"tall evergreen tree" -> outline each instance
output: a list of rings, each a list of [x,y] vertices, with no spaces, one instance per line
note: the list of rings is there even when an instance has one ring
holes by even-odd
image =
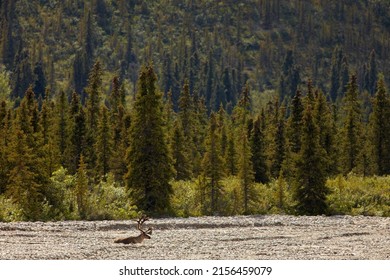
[[[70,131],[69,135],[70,139],[68,148],[66,154],[67,154],[69,170],[71,174],[75,174],[77,171],[81,156],[86,152],[86,144],[87,146],[86,137],[87,129],[85,111],[83,107],[81,106],[78,94],[74,91],[72,98],[70,109],[70,116],[71,114],[70,123]]]
[[[251,133],[250,142],[251,149],[252,155],[252,161],[253,165],[254,177],[255,182],[260,183],[267,183],[269,180],[268,176],[268,172],[266,163],[265,148],[265,142],[264,133],[261,126],[261,122],[260,117],[257,117],[253,124],[253,129]]]
[[[298,90],[293,98],[291,102],[291,113],[287,123],[286,133],[292,153],[296,154],[300,151],[301,145],[302,118],[304,109],[303,105],[301,92]]]
[[[8,148],[11,137],[10,132],[11,123],[9,119],[9,115],[11,111],[7,111],[6,101],[2,101],[0,107],[0,195],[4,193],[6,189],[8,180],[9,172],[10,167],[8,163],[9,155],[8,157],[9,150]]]
[[[227,146],[224,161],[225,161],[226,169],[226,175],[236,175],[237,173],[237,154],[236,147],[235,134],[232,128],[227,133]]]
[[[343,126],[341,130],[341,145],[342,149],[341,160],[341,165],[343,168],[343,173],[346,174],[352,171],[356,171],[356,169],[360,163],[360,157],[362,154],[363,145],[361,136],[363,131],[361,107],[360,102],[358,96],[359,92],[358,91],[357,80],[356,75],[352,75],[349,83],[347,87],[347,91],[345,96],[343,99],[344,106],[343,107],[344,117],[343,122]]]
[[[41,191],[42,185],[40,184],[34,169],[34,165],[36,164],[36,158],[31,147],[28,144],[26,134],[17,126],[13,128],[13,140],[12,140],[9,148],[11,152],[8,155],[9,159],[8,159],[10,167],[9,176],[7,184],[7,195],[23,209],[23,215],[29,220],[38,220],[41,216],[41,212],[43,199]]]
[[[333,118],[331,109],[330,105],[327,101],[325,95],[321,91],[317,91],[315,98],[315,102],[313,110],[313,116],[318,127],[319,133],[320,142],[320,146],[324,149],[325,153],[324,158],[325,156],[326,172],[327,175],[334,174],[338,173],[338,162],[339,156],[336,150],[336,146],[335,139],[337,133],[336,130],[336,125]]]
[[[118,112],[114,121],[112,137],[112,146],[116,148],[112,150],[110,166],[111,171],[114,175],[115,179],[119,182],[123,182],[123,178],[127,171],[127,164],[125,155],[129,145],[128,136],[128,132],[130,125],[130,116],[126,112],[123,106],[119,106]]]
[[[54,103],[45,98],[42,104],[42,108],[40,114],[40,125],[42,129],[43,144],[41,154],[42,161],[44,169],[46,173],[47,177],[51,177],[54,171],[57,170],[61,163],[61,156],[55,133],[55,120],[54,113],[55,115]]]
[[[384,81],[384,77],[380,75],[378,82],[377,90],[375,96],[373,100],[373,111],[370,117],[370,131],[372,150],[373,161],[376,167],[376,171],[375,173],[381,176],[385,175],[390,174],[390,127],[389,123],[390,113],[390,99],[386,91],[386,87]]]
[[[186,80],[185,82],[179,98],[179,110],[178,114],[179,118],[180,118],[184,136],[188,144],[192,143],[193,129],[194,107],[192,97],[190,94],[188,81]]]
[[[106,106],[102,105],[100,111],[101,111],[100,116],[101,116],[99,122],[98,127],[97,140],[96,138],[95,148],[97,156],[97,163],[96,167],[99,176],[104,178],[110,170],[110,165],[112,153],[113,146],[112,139],[112,133],[110,124],[109,119],[108,110]]]
[[[134,111],[130,135],[130,145],[127,156],[128,164],[128,172],[126,176],[127,185],[131,198],[135,203],[139,209],[154,214],[159,214],[169,211],[169,199],[172,192],[170,181],[173,176],[172,160],[170,156],[165,134],[162,103],[162,97],[160,93],[156,88],[156,76],[152,66],[147,66],[142,69],[140,75],[138,85],[138,90],[134,107]]]
[[[210,196],[210,206],[206,213],[212,214],[216,213],[221,209],[219,204],[222,190],[222,186],[220,182],[223,177],[223,159],[221,156],[220,151],[219,138],[217,132],[217,122],[216,115],[213,111],[210,116],[209,124],[206,141],[206,151],[202,160],[203,174],[207,179],[207,188],[209,192]]]
[[[246,84],[242,92],[237,108],[235,108],[235,112],[239,119],[239,125],[237,129],[238,135],[239,135],[238,140],[239,145],[238,150],[239,154],[238,163],[238,175],[241,181],[241,186],[243,194],[244,204],[244,214],[248,214],[249,210],[250,202],[254,200],[253,193],[253,187],[254,175],[252,158],[253,156],[251,149],[249,138],[251,129],[250,128],[248,132],[248,123],[252,125],[252,121],[249,120],[250,106],[251,102],[250,99],[249,88],[247,84]]]
[[[87,218],[89,205],[88,204],[88,184],[87,167],[82,154],[79,159],[79,162],[77,171],[76,176],[75,189],[74,189],[77,205],[78,212],[81,219],[85,219]]]
[[[116,147],[112,151],[109,164],[111,172],[114,174],[116,181],[121,182],[123,181],[123,178],[127,171],[127,166],[125,154],[128,147],[128,136],[126,123],[125,120],[127,116],[127,112],[125,108],[125,92],[123,88],[123,84],[121,85],[118,77],[114,77],[112,83],[112,89],[110,97],[110,129],[112,130],[111,137],[112,147]]]
[[[98,60],[94,65],[89,75],[88,84],[86,88],[86,92],[88,97],[87,102],[86,108],[87,126],[87,136],[86,140],[87,142],[87,150],[85,155],[85,159],[88,165],[92,167],[96,165],[97,157],[95,146],[97,140],[99,117],[100,119],[100,106],[102,91],[102,74],[103,76],[101,65]],[[91,174],[94,176],[95,174]]]
[[[254,177],[254,173],[252,159],[253,155],[250,148],[250,143],[248,137],[248,133],[245,131],[243,131],[239,138],[240,147],[239,148],[238,175],[240,179],[244,202],[244,214],[249,214],[250,204],[255,198],[253,188]]]
[[[68,102],[67,97],[64,91],[61,91],[58,97],[56,104],[56,113],[57,117],[56,122],[56,127],[55,140],[57,140],[60,154],[60,162],[64,167],[66,163],[66,157],[65,152],[68,145],[69,131],[69,106]]]
[[[274,108],[274,115],[268,117],[272,118],[269,124],[270,128],[269,133],[268,143],[271,143],[269,153],[270,167],[271,177],[278,178],[282,169],[283,163],[286,157],[286,148],[285,125],[285,120],[284,116],[285,112],[285,109],[279,106],[277,101]]]
[[[200,175],[202,172],[202,161],[205,151],[205,139],[207,134],[206,129],[208,124],[207,119],[207,111],[204,98],[197,98],[197,95],[195,93],[194,100],[194,115],[193,122],[194,120],[193,129],[193,144],[195,148],[192,151],[192,157],[191,155],[193,166],[193,174],[195,177]]]
[[[326,186],[326,177],[324,171],[324,152],[319,142],[319,132],[313,116],[313,110],[310,104],[308,104],[305,109],[303,117],[302,144],[296,163],[296,169],[294,184],[294,197],[296,201],[296,211],[300,214],[317,215],[327,213],[327,209],[326,196],[329,192]]]
[[[188,153],[188,149],[186,149],[187,143],[183,134],[183,129],[179,121],[176,121],[174,127],[172,141],[172,152],[174,163],[174,167],[176,172],[175,177],[176,180],[187,180],[191,178],[191,173],[192,169],[191,168],[190,161]]]

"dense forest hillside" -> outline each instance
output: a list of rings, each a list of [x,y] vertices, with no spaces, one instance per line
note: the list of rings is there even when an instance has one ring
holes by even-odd
[[[252,90],[259,92],[269,89],[280,89],[280,79],[293,70],[297,85],[311,78],[325,93],[330,93],[332,69],[346,67],[350,73],[357,72],[361,88],[366,87],[364,77],[371,67],[380,72],[387,73],[390,68],[390,3],[384,0],[335,1],[301,0],[288,1],[282,0],[217,1],[203,0],[110,1],[106,0],[72,1],[40,0],[2,0],[1,4],[1,50],[0,59],[11,74],[13,98],[23,97],[28,85],[38,80],[57,93],[61,90],[81,93],[86,85],[88,74],[95,60],[100,59],[107,76],[117,75],[128,83],[128,89],[131,93],[137,79],[140,65],[153,60],[159,79],[160,88],[165,92],[171,89],[176,107],[179,92],[185,78],[189,79],[191,94],[195,91],[206,98],[207,104],[217,110],[221,102],[225,105],[230,102],[234,105],[245,81],[249,80]],[[375,66],[371,65],[370,54],[375,53]],[[289,95],[295,94],[286,90]]]
[[[159,0],[154,1],[0,0],[0,220],[103,219],[122,219],[136,216],[139,210],[157,216],[231,215],[260,213],[321,214],[356,214],[390,216],[390,99],[386,85],[390,78],[390,2],[385,0],[338,1],[304,0],[193,1]]]

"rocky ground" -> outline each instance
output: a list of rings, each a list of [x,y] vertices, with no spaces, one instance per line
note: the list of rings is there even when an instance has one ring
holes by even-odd
[[[390,218],[356,216],[304,217],[274,215],[268,216],[207,217],[189,218],[150,219],[144,227],[153,227],[152,239],[146,240],[141,244],[122,245],[114,243],[114,239],[138,235],[135,221],[84,221],[0,223],[0,259],[70,259],[74,260],[87,259],[195,259],[200,260],[209,259],[363,259],[390,260]]]

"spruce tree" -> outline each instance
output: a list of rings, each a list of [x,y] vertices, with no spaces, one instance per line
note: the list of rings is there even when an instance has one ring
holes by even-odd
[[[228,131],[230,130],[228,117],[222,105],[222,103],[219,110],[217,113],[217,122],[218,132],[220,140],[220,150],[221,154],[224,159],[224,169],[227,175],[229,174],[228,167],[228,163],[229,161],[227,157],[228,151],[228,144],[229,140]]]
[[[65,152],[68,145],[69,131],[69,106],[68,102],[67,97],[64,91],[61,91],[57,99],[55,111],[56,111],[57,119],[55,120],[56,124],[56,128],[55,137],[57,141],[60,154],[60,162],[64,167],[66,163],[66,157]]]
[[[187,155],[188,159],[186,168],[190,168],[190,173],[192,173],[193,167],[192,163],[196,155],[194,151],[196,150],[194,142],[194,128],[195,122],[194,118],[195,116],[193,100],[189,90],[189,84],[187,80],[186,80],[181,91],[178,103],[179,108],[178,115],[181,124],[176,124],[181,127],[184,139],[182,140],[187,144],[182,147],[184,148],[183,153]]]
[[[250,99],[249,88],[247,84],[243,90],[237,108],[234,109],[235,113],[239,118],[239,126],[237,127],[238,141],[238,152],[239,157],[238,162],[238,177],[240,178],[243,195],[244,203],[244,214],[249,214],[249,206],[250,202],[254,200],[253,193],[253,187],[254,175],[252,159],[253,155],[251,149],[249,138],[250,132],[253,129],[248,129],[248,123],[252,125],[252,121],[249,120],[250,106]]]
[[[112,153],[113,146],[112,143],[112,136],[111,127],[109,121],[109,115],[107,107],[103,105],[100,110],[100,118],[98,126],[98,130],[97,139],[95,144],[95,148],[97,156],[97,163],[96,167],[99,176],[105,178],[108,173],[109,173],[110,169],[110,164]]]
[[[35,220],[39,218],[39,210],[42,206],[39,202],[41,198],[39,191],[41,187],[37,181],[33,170],[34,160],[32,150],[28,145],[26,135],[18,128],[14,128],[14,138],[10,147],[9,159],[8,160],[10,167],[7,189],[7,196],[11,197],[13,201],[19,205],[23,210],[24,215],[27,219]]]
[[[125,119],[127,115],[127,112],[125,108],[125,93],[123,88],[123,84],[121,84],[118,77],[114,77],[112,83],[112,89],[110,97],[110,123],[109,125],[112,132],[111,137],[112,147],[115,147],[112,151],[109,164],[111,172],[113,173],[116,181],[121,182],[123,181],[123,178],[127,171],[126,158],[122,155],[125,155],[128,147],[128,137],[127,128],[125,124]]]
[[[12,138],[11,127],[12,127],[10,117],[11,119],[11,110],[7,110],[5,101],[2,101],[0,107],[0,195],[6,191],[9,174],[10,169],[9,162],[9,151],[10,153],[9,145]]]
[[[42,109],[40,113],[40,125],[42,129],[42,135],[43,139],[41,156],[44,169],[48,177],[51,177],[54,171],[57,170],[61,163],[61,156],[58,144],[56,140],[55,130],[54,103],[45,98],[42,104]]]
[[[123,106],[119,106],[113,126],[112,140],[112,144],[115,149],[112,149],[112,152],[110,164],[110,169],[114,176],[117,182],[123,182],[123,178],[127,171],[127,166],[126,157],[125,157],[127,149],[129,145],[128,136],[128,132],[130,124],[130,118],[126,112]],[[126,123],[126,118],[128,120]]]
[[[84,161],[84,158],[82,154],[79,159],[79,162],[76,176],[75,189],[74,189],[79,217],[82,219],[86,219],[87,218],[89,205],[88,204],[88,184],[87,167]]]
[[[102,74],[103,76],[101,65],[98,60],[94,65],[89,75],[87,88],[85,89],[88,97],[87,102],[87,116],[89,133],[90,133],[92,137],[96,137],[97,130],[100,110],[100,104],[102,92]]]
[[[233,175],[233,176],[237,174],[237,154],[236,147],[235,134],[233,130],[234,129],[230,129],[227,134],[227,146],[224,161],[225,161],[226,169],[226,175]]]
[[[326,179],[324,165],[324,151],[319,142],[319,132],[313,116],[313,110],[310,105],[307,105],[305,109],[303,117],[302,140],[301,150],[300,151],[296,162],[294,186],[294,197],[296,201],[296,210],[298,214],[317,215],[327,213],[326,195],[328,194],[328,190],[326,186]]]
[[[180,122],[176,121],[174,125],[173,135],[172,140],[172,152],[174,164],[174,168],[176,172],[175,177],[176,180],[187,180],[191,178],[191,167],[189,157],[187,153],[188,149],[186,149],[187,143],[183,134],[183,129]]]
[[[190,94],[188,81],[186,80],[185,82],[179,98],[179,110],[178,114],[179,118],[180,118],[184,136],[188,142],[188,143],[192,143],[193,125],[193,121],[194,113],[193,102],[192,98]]]
[[[90,167],[96,166],[97,156],[95,149],[97,139],[99,118],[100,118],[100,106],[102,91],[102,70],[101,65],[98,60],[94,65],[89,75],[88,84],[86,88],[87,98],[86,114],[87,120],[87,133],[86,138],[87,144],[86,148],[85,159],[87,163]],[[96,175],[95,169],[90,169],[92,177]]]
[[[286,132],[291,151],[295,154],[299,152],[301,147],[301,141],[302,119],[304,109],[303,105],[301,92],[298,89],[291,102],[291,113],[289,118],[287,124]]]
[[[74,92],[72,98],[70,109],[71,118],[70,121],[70,131],[69,135],[70,139],[67,153],[68,163],[69,170],[71,174],[76,174],[81,155],[86,152],[86,144],[87,146],[86,137],[87,129],[85,111],[83,107],[81,106],[78,94]]]
[[[285,127],[284,110],[283,108],[277,108],[278,113],[276,114],[275,119],[276,123],[275,128],[275,132],[273,136],[273,145],[272,154],[271,161],[272,159],[271,166],[271,174],[274,178],[278,178],[282,169],[283,163],[286,157],[286,148]]]
[[[221,209],[219,204],[222,191],[221,179],[223,178],[223,159],[221,156],[220,151],[219,138],[217,132],[217,122],[216,115],[213,111],[210,116],[209,124],[206,141],[205,142],[206,151],[203,158],[202,162],[203,174],[207,181],[207,189],[210,196],[210,207],[206,210],[208,214],[212,214],[216,213]]]
[[[199,176],[202,172],[202,159],[204,155],[205,151],[205,140],[207,132],[206,128],[208,124],[207,115],[207,111],[204,98],[197,98],[197,95],[194,96],[194,102],[193,137],[194,148],[192,151],[192,156],[191,156],[193,168],[193,176]]]
[[[356,169],[359,165],[361,163],[360,158],[363,147],[361,138],[363,129],[362,120],[362,116],[360,102],[358,96],[358,91],[356,75],[352,75],[349,83],[347,87],[347,91],[345,96],[343,99],[343,114],[344,112],[343,126],[341,130],[341,164],[344,175],[352,171],[356,171]]]
[[[151,214],[159,214],[166,213],[170,207],[170,196],[172,192],[170,181],[173,176],[172,160],[170,156],[165,134],[162,103],[162,95],[156,88],[156,76],[152,66],[147,66],[142,68],[139,79],[138,86],[138,90],[134,106],[134,110],[130,135],[130,145],[127,156],[128,168],[128,172],[126,176],[127,187],[132,200],[139,209]]]
[[[336,151],[337,147],[335,142],[336,132],[336,126],[329,103],[328,103],[324,94],[320,91],[316,92],[313,114],[314,118],[319,130],[320,146],[324,149],[325,153],[326,165],[326,175],[336,174],[338,170],[338,155]]]
[[[263,130],[262,130],[260,117],[257,117],[253,124],[253,129],[251,133],[250,141],[250,145],[252,154],[252,161],[253,165],[254,177],[255,182],[260,183],[267,183],[269,180],[268,175],[268,171],[266,162],[265,149],[265,140]]]
[[[244,214],[249,214],[250,204],[255,198],[253,189],[254,175],[252,159],[253,155],[250,148],[250,144],[247,133],[242,133],[239,138],[240,147],[239,148],[238,175],[240,179],[241,186],[243,194],[244,204]]]
[[[384,81],[384,77],[380,76],[378,80],[378,84],[377,89],[375,96],[373,100],[373,111],[370,117],[370,134],[372,149],[372,153],[373,161],[375,165],[376,169],[375,173],[381,176],[385,175],[390,174],[390,127],[389,123],[390,113],[390,99],[386,91],[386,87]]]

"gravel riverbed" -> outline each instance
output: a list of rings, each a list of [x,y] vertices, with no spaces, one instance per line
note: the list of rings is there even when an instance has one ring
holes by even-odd
[[[56,259],[68,259],[75,260],[88,259],[93,260],[144,259],[194,259],[198,260],[217,259],[271,259],[276,260],[303,259],[307,260],[332,259],[361,259],[390,260],[390,218],[354,216],[333,216],[329,217],[319,216],[298,216],[268,215],[262,216],[212,217],[152,219],[146,222],[144,228],[153,227],[152,239],[146,240],[141,244],[131,244],[127,245],[114,243],[114,239],[138,235],[135,221],[85,221],[0,223],[0,260],[11,259],[18,260],[33,259],[47,260]]]

